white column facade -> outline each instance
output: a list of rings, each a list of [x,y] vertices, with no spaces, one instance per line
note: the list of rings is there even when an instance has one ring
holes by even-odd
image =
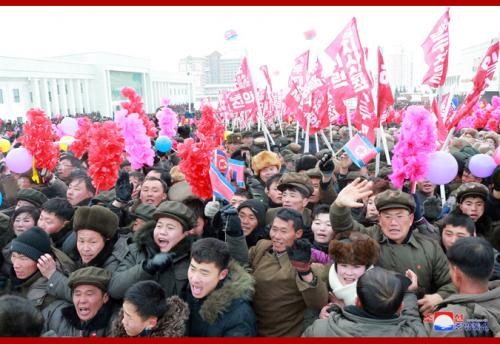
[[[33,102],[33,106],[36,108],[40,108],[41,106],[41,97],[39,84],[39,80],[37,79],[32,79],[32,88]]]
[[[61,108],[61,114],[66,117],[69,113],[68,112],[68,99],[66,91],[66,84],[64,79],[58,79],[59,90],[60,92],[60,96],[61,104],[60,102]]]
[[[85,113],[90,113],[92,110],[90,105],[89,92],[89,84],[87,79],[86,79],[84,80],[83,81],[83,89],[84,109]]]
[[[73,80],[69,79],[68,81],[67,79],[68,93],[68,103],[69,113],[73,115],[76,114],[75,95]]]
[[[75,94],[76,106],[76,112],[79,113],[83,113],[83,102],[82,98],[81,81],[80,79],[75,79],[77,80],[73,80],[74,90]]]
[[[54,115],[59,114],[61,113],[60,109],[59,96],[57,88],[57,83],[56,79],[51,79],[50,83],[51,87],[52,108],[52,112]]]
[[[50,116],[51,112],[51,103],[49,97],[49,90],[48,83],[47,79],[42,79],[41,82],[41,87],[42,103],[42,107],[45,111],[46,114]]]
[[[94,80],[89,80],[88,83],[88,90],[90,107],[90,111],[97,111],[97,109],[95,99]]]

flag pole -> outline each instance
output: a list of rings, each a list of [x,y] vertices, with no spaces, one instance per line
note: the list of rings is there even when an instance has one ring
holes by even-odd
[[[379,126],[381,130],[381,137],[387,162],[388,166],[391,166],[391,160],[388,148],[387,142],[383,128],[383,126],[381,122]]]
[[[314,134],[315,136],[316,152],[319,152],[320,149],[319,148],[318,136],[317,133]]]
[[[325,136],[324,132],[322,128],[319,132],[328,149],[331,151],[332,155],[336,155],[336,154],[333,149],[331,145],[328,141],[326,135]]]
[[[380,169],[380,157],[381,153],[379,152],[376,157],[375,173],[375,177],[378,177]],[[381,136],[382,134],[379,128],[377,128],[376,133],[377,137],[376,142],[377,147],[380,147],[381,143]]]

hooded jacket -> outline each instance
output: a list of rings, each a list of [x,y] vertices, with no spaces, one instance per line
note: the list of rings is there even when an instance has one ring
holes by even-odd
[[[177,296],[173,296],[166,299],[167,309],[166,313],[158,319],[156,327],[147,333],[143,331],[144,337],[180,337],[184,336],[186,328],[186,320],[188,319],[189,309],[186,303]],[[112,333],[112,337],[129,337],[126,332],[122,323],[123,315],[123,310],[122,308],[113,322]],[[141,334],[137,337],[143,336]]]
[[[268,238],[266,231],[265,214],[266,216],[266,208],[264,204],[257,200],[251,199],[246,201],[242,202],[238,208],[238,212],[243,208],[249,208],[257,219],[257,226],[247,237],[246,235],[246,240],[248,247],[255,246],[259,240]]]
[[[253,298],[255,281],[252,276],[248,273],[236,262],[231,262],[229,266],[229,274],[219,285],[216,289],[203,299],[196,299],[192,296],[190,288],[188,288],[186,298],[189,305],[190,311],[188,326],[188,336],[193,337],[253,337],[257,335],[256,322],[256,318],[251,303]]]
[[[452,295],[443,301],[437,306],[440,312],[453,312],[453,314],[462,314],[464,322],[468,320],[472,320],[486,319],[490,330],[490,336],[500,336],[500,281],[494,281],[489,283],[489,291],[481,294],[456,294]],[[464,330],[464,326],[452,331],[434,331],[432,324],[426,324],[426,327],[431,337],[460,337],[473,336]]]
[[[317,320],[303,333],[302,337],[426,337],[427,333],[420,319],[416,300],[416,296],[412,293],[406,293],[404,299],[404,308],[400,316],[396,316],[386,319],[381,319],[369,316],[364,311],[352,312],[354,305],[343,309],[337,305],[333,305],[328,319],[323,319]]]
[[[190,261],[190,255],[191,239],[187,236],[179,242],[170,252],[176,253],[172,266],[165,271],[151,275],[142,269],[142,263],[147,259],[151,258],[157,253],[159,253],[159,249],[154,241],[153,234],[156,223],[154,221],[150,221],[143,226],[135,235],[133,243],[128,246],[129,251],[114,273],[109,284],[108,289],[111,296],[116,299],[122,299],[127,289],[136,282],[146,280],[153,280],[162,285],[167,297],[174,295],[183,296],[188,283],[187,274]]]

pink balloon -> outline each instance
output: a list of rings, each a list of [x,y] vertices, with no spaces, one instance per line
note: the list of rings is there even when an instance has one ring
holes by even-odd
[[[78,129],[78,123],[76,119],[70,117],[66,117],[61,121],[60,126],[61,130],[68,136],[75,136],[75,134]]]
[[[469,162],[468,168],[473,175],[480,178],[485,178],[490,176],[493,172],[496,166],[495,162],[492,157],[486,154],[477,154],[472,156]]]
[[[32,168],[33,160],[32,156],[28,150],[23,147],[19,147],[21,148],[16,148],[11,150],[8,154],[5,161],[7,166],[12,172],[17,173],[23,173],[28,171]]]
[[[436,151],[429,155],[428,165],[428,169],[426,179],[437,185],[443,185],[447,184],[453,180],[457,176],[458,170],[458,164],[455,158],[450,153],[442,151]]]
[[[493,158],[496,164],[499,165],[500,165],[500,145],[495,151],[493,155]]]

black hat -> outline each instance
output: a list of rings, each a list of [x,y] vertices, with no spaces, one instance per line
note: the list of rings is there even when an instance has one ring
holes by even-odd
[[[187,231],[191,229],[196,226],[196,218],[194,212],[189,208],[181,202],[173,201],[163,201],[157,208],[153,214],[153,218],[156,220],[163,217],[171,218],[178,221],[182,226],[184,231]]]
[[[28,257],[36,262],[42,255],[46,254],[51,253],[51,245],[49,236],[44,230],[40,228],[35,226],[20,235],[12,241],[11,248],[11,252],[17,252],[24,255]]]
[[[119,224],[119,220],[117,215],[107,208],[99,205],[95,205],[91,207],[85,206],[78,207],[74,215],[73,228],[75,232],[84,229],[96,231],[101,234],[106,238],[113,238],[115,235]]]

